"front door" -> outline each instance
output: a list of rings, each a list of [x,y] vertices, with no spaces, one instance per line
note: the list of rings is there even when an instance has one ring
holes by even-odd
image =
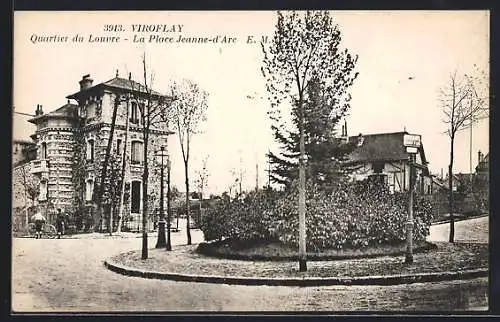
[[[132,181],[131,194],[131,212],[134,213],[140,213],[140,209],[141,189],[141,182],[139,181]]]

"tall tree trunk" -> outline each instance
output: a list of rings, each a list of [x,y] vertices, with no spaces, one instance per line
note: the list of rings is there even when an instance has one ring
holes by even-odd
[[[302,91],[299,96],[299,125],[300,145],[299,168],[299,237],[299,271],[307,271],[306,256],[306,224],[305,211],[306,213],[305,204],[305,150],[304,127],[304,119],[303,100]]]
[[[112,236],[113,228],[113,221],[114,207],[114,203],[112,202],[110,206],[110,211],[109,228],[109,235]]]
[[[142,225],[143,234],[142,243],[142,259],[148,259],[148,236],[147,232],[148,210],[148,179],[149,175],[148,170],[148,162],[147,155],[148,149],[149,127],[146,127],[146,124],[143,124],[144,130],[144,138],[143,149],[144,155],[143,159],[144,165],[143,180],[142,184],[143,188],[142,195],[143,204]]]
[[[454,235],[455,231],[454,222],[455,220],[453,212],[453,177],[452,179],[453,174],[453,170],[454,150],[454,136],[451,136],[450,145],[451,143],[450,150],[450,157],[448,181],[449,195],[448,194],[449,202],[450,227],[449,242],[452,243],[454,242]]]
[[[191,245],[191,241],[190,224],[190,212],[189,191],[189,187],[188,166],[188,160],[184,161],[185,178],[186,198],[186,223],[187,241],[187,245]]]
[[[125,187],[126,181],[125,183],[126,167],[127,149],[129,130],[129,110],[130,98],[127,98],[126,115],[126,128],[124,144],[123,148],[122,163],[122,181],[120,193],[121,193],[120,197],[119,212],[119,219],[118,223],[117,232],[121,232],[121,228],[123,220],[124,201],[125,191]]]
[[[120,104],[120,100],[118,96],[115,99],[114,104],[111,124],[110,133],[107,144],[106,150],[105,157],[101,171],[101,178],[99,186],[97,197],[97,206],[100,218],[100,222],[102,222],[103,217],[102,198],[104,190],[105,177],[107,173],[107,169],[109,162],[110,155],[113,142],[114,133],[118,107]]]
[[[201,187],[199,195],[199,202],[200,202],[199,206],[199,210],[198,225],[197,227],[200,228],[202,216],[202,206],[203,194],[203,190]],[[202,184],[203,186],[203,183]]]

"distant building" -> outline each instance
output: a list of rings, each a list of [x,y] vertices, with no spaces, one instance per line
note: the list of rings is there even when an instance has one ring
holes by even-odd
[[[478,163],[475,169],[476,173],[476,175],[482,179],[484,179],[485,182],[489,184],[489,154],[488,152],[485,156],[481,151],[478,151]]]
[[[13,139],[12,144],[12,163],[14,167],[21,165],[32,160],[36,158],[36,144],[34,141],[30,140],[17,139]]]
[[[404,135],[409,133],[403,132],[386,133],[352,136],[348,137],[344,129],[342,140],[346,143],[348,142],[354,145],[355,147],[348,157],[348,164],[352,165],[355,169],[351,176],[355,180],[363,180],[369,178],[381,180],[388,186],[391,192],[404,191],[409,190],[410,166],[410,154],[406,152],[403,139]],[[433,189],[432,178],[428,169],[428,162],[426,158],[423,145],[419,149],[416,155],[416,191],[425,194],[431,194]]]

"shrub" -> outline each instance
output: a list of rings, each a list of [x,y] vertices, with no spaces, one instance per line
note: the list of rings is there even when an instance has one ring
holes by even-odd
[[[396,244],[404,242],[406,238],[406,230],[408,193],[390,194],[386,188],[376,184],[364,182],[339,182],[336,186],[323,187],[308,183],[306,191],[307,248],[311,251],[319,251],[327,249],[359,248],[381,244]],[[257,239],[278,240],[286,244],[298,246],[298,190],[296,185],[286,192],[268,190],[251,193],[242,200],[233,200],[223,199],[204,216],[201,227],[207,240],[220,240],[226,238],[249,241]],[[431,204],[416,194],[414,205],[414,239],[417,243],[424,241],[429,232],[431,216]]]

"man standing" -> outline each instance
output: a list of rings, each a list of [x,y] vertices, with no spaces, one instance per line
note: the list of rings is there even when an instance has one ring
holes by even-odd
[[[57,209],[58,214],[57,212],[56,225],[57,233],[57,237],[59,240],[62,234],[63,236],[64,232],[65,224],[65,220],[64,216],[61,211],[61,209]]]
[[[39,212],[37,212],[32,218],[34,221],[36,233],[35,231],[36,240],[37,239],[41,238],[42,234],[43,225],[44,225],[46,220],[44,216]]]

